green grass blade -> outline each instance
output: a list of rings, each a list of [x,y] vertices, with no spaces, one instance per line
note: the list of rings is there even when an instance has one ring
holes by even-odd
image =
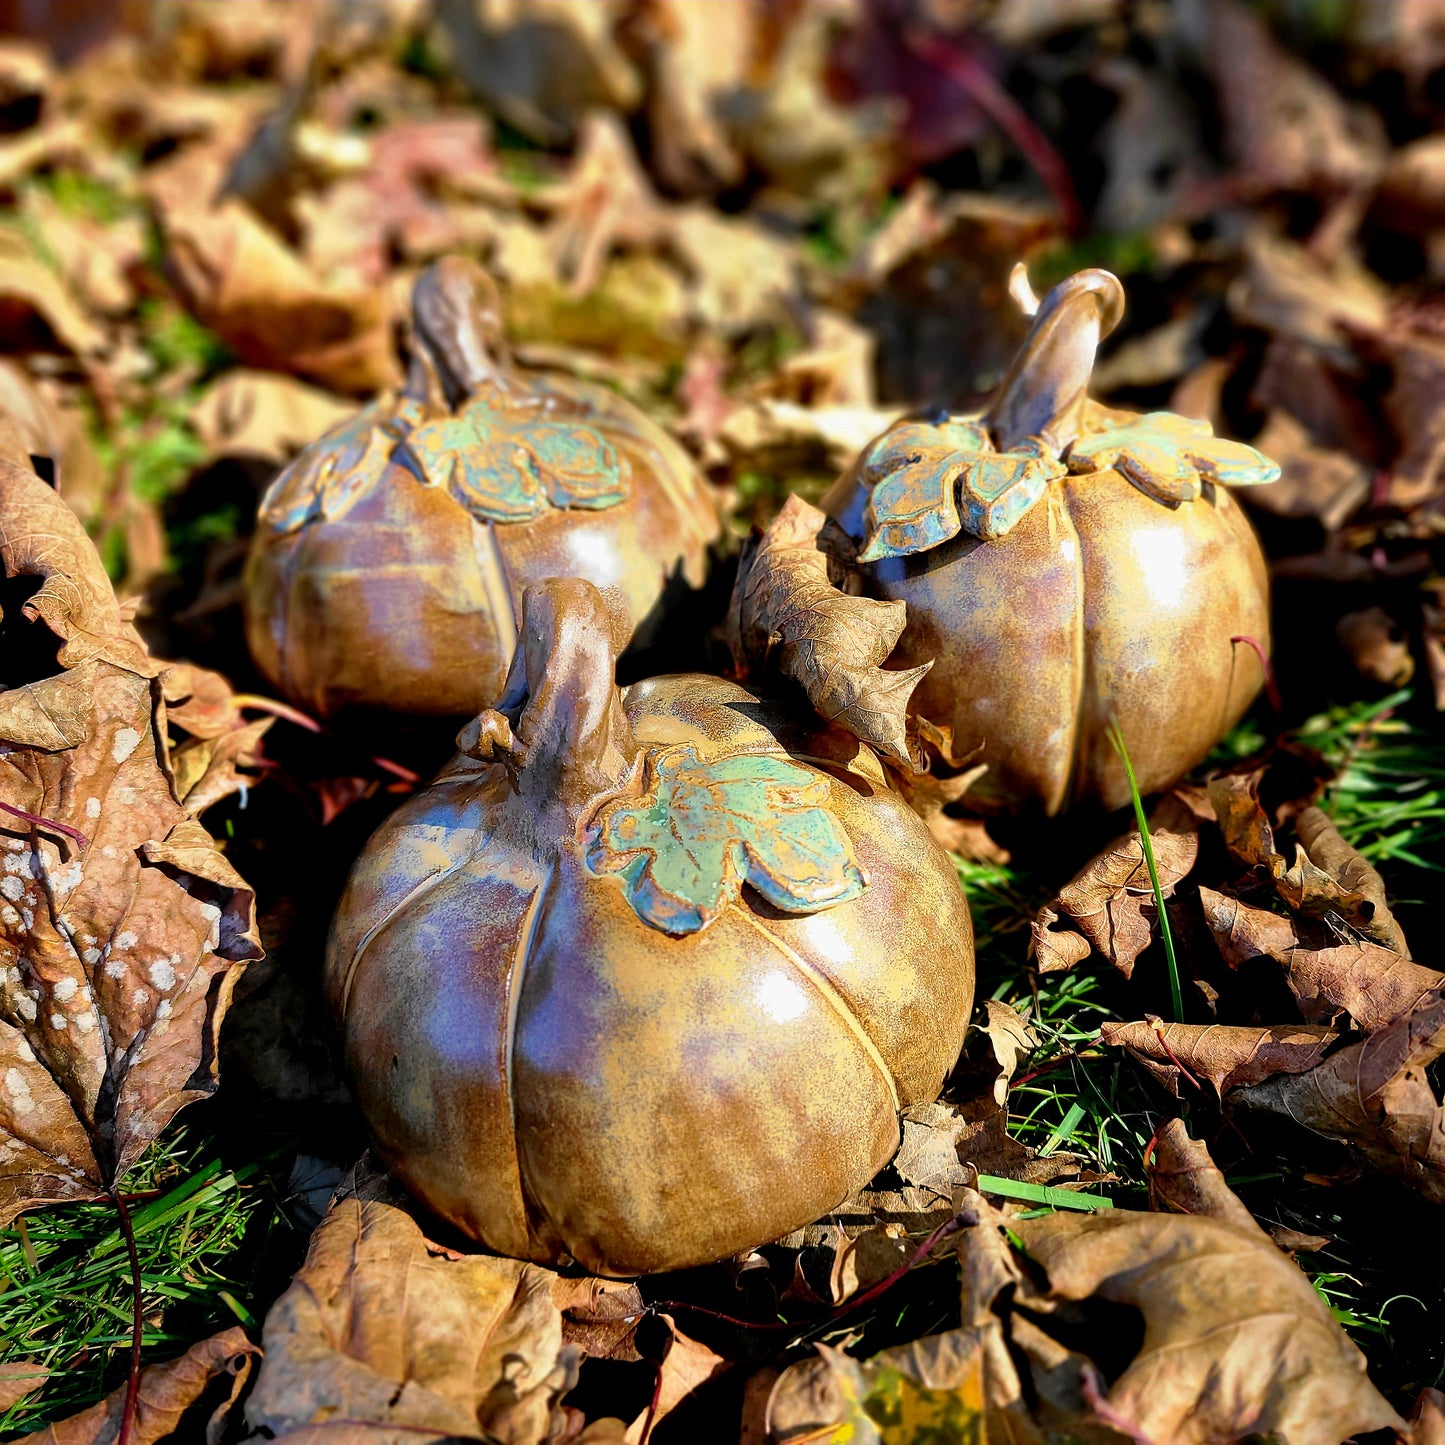
[[[978,1175],[977,1187],[982,1193],[1022,1200],[1051,1207],[1089,1212],[1114,1208],[1113,1200],[1101,1195],[1084,1193],[1051,1186],[1045,1186],[986,1175]]]
[[[1160,883],[1149,830],[1137,781],[1119,723],[1114,718],[1109,725],[1108,736],[1125,769],[1147,870],[1150,880],[1167,961],[1174,1020],[1183,1023],[1184,1013],[1181,984],[1171,928]]]

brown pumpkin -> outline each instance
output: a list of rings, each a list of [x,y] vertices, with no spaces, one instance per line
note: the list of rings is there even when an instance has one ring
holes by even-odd
[[[854,737],[713,676],[659,676],[619,692],[612,682],[615,648],[603,601],[590,583],[558,579],[527,591],[521,644],[500,703],[463,729],[456,758],[376,834],[358,862],[334,923],[326,986],[344,1034],[346,1063],[379,1153],[393,1173],[431,1209],[495,1251],[544,1262],[574,1259],[597,1273],[628,1274],[696,1265],[762,1244],[832,1209],[887,1162],[899,1143],[899,1110],[935,1096],[961,1045],[973,992],[972,930],[955,869],[889,784],[876,755]]]
[[[583,577],[602,589],[623,639],[646,643],[672,600],[703,581],[709,544],[720,534],[716,507],[695,467],[678,445],[627,401],[599,384],[512,367],[500,334],[496,288],[471,262],[448,257],[421,275],[414,294],[415,352],[406,388],[378,400],[318,440],[278,477],[262,500],[246,576],[247,637],[258,667],[286,697],[324,717],[355,707],[430,717],[469,714],[495,699],[514,650],[521,593],[528,584],[556,575]]]
[[[1032,803],[1052,813],[1085,798],[1116,808],[1129,799],[1127,779],[1107,732],[1117,718],[1143,792],[1163,787],[1195,765],[1244,712],[1264,681],[1261,660],[1247,640],[1269,649],[1269,598],[1265,563],[1252,527],[1226,486],[1274,480],[1279,469],[1247,445],[1213,438],[1209,425],[1162,412],[1141,416],[1098,406],[1085,396],[1096,346],[1123,314],[1123,287],[1109,272],[1079,272],[1049,293],[991,411],[980,419],[902,420],[872,443],[820,504],[856,545],[865,595],[906,602],[908,624],[888,665],[905,669],[932,661],[912,700],[918,715],[952,728],[954,753],[962,757],[981,747],[986,770],[967,798],[983,807]]]

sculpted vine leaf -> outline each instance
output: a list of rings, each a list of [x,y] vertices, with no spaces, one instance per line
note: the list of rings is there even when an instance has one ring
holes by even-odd
[[[603,804],[591,826],[588,861],[595,872],[622,874],[632,908],[648,923],[674,935],[702,930],[738,898],[745,881],[773,906],[788,912],[813,912],[859,895],[868,881],[840,822],[827,810],[828,780],[785,757],[745,755],[703,763],[689,744],[648,757],[643,797],[613,799]]]
[[[214,1089],[216,1040],[237,974],[235,965],[260,956],[251,891],[174,795],[156,664],[122,616],[95,551],[64,504],[39,478],[16,467],[0,467],[0,557],[5,569],[7,663],[22,670],[0,694],[0,796],[11,812],[0,823],[0,1220],[36,1202],[91,1198],[107,1193],[180,1107]]]
[[[906,604],[845,595],[829,582],[827,556],[818,546],[825,515],[795,495],[791,496],[757,546],[755,553],[740,566],[733,602],[733,651],[740,669],[753,672],[770,665],[799,684],[822,717],[839,724],[895,762],[921,770],[921,752],[909,729],[906,710],[913,691],[931,665],[896,671],[881,667],[896,645],[906,623]]]

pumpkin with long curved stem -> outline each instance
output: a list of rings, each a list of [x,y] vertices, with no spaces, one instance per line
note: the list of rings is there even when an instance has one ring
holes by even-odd
[[[621,691],[612,683],[616,649],[603,599],[589,583],[557,579],[526,592],[521,643],[500,702],[463,730],[455,759],[377,832],[358,862],[334,923],[326,974],[358,1100],[385,1165],[428,1207],[499,1253],[546,1262],[572,1259],[601,1274],[628,1274],[690,1266],[756,1247],[832,1209],[887,1162],[899,1144],[899,1110],[935,1096],[961,1045],[973,994],[973,935],[955,869],[890,784],[875,752],[850,733],[713,676],[659,676]]]
[[[609,389],[557,374],[521,371],[507,359],[493,283],[469,261],[449,257],[424,272],[414,291],[414,358],[404,391],[382,397],[313,444],[274,482],[263,499],[246,576],[247,636],[256,664],[287,698],[323,717],[355,709],[435,716],[471,714],[497,696],[514,650],[521,593],[528,584],[556,575],[585,577],[602,589],[622,638],[646,644],[672,605],[704,581],[709,545],[720,534],[716,508],[691,460],[658,426]]]
[[[986,769],[965,800],[982,808],[1032,804],[1052,813],[1085,798],[1116,808],[1129,800],[1127,780],[1106,731],[1117,717],[1144,792],[1166,785],[1195,765],[1244,712],[1261,687],[1270,631],[1267,573],[1256,535],[1228,487],[1276,479],[1279,469],[1249,446],[1214,437],[1208,424],[1165,413],[1136,414],[1104,408],[1086,397],[1095,349],[1123,314],[1123,288],[1111,273],[1091,269],[1059,284],[1037,309],[1032,330],[985,417],[901,421],[870,445],[823,499],[821,506],[853,541],[865,595],[907,603],[908,624],[889,663],[902,670],[932,661],[912,700],[918,715],[950,728],[955,755],[978,753]]]

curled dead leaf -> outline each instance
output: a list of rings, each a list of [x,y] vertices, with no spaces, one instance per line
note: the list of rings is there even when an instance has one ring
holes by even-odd
[[[1159,1020],[1103,1024],[1100,1041],[1104,1046],[1125,1048],[1178,1098],[1185,1070],[1196,1080],[1205,1079],[1214,1087],[1217,1096],[1282,1073],[1303,1073],[1319,1063],[1339,1036],[1333,1029],[1308,1025],[1285,1025],[1265,1027],[1166,1023]]]
[[[1433,1202],[1445,1202],[1445,1113],[1428,1070],[1445,1052],[1445,992],[1429,993],[1413,1011],[1381,1027],[1360,1042],[1339,1050],[1307,1073],[1273,1078],[1233,1095],[1230,1103],[1240,1108],[1286,1117],[1314,1132],[1354,1147],[1376,1168],[1401,1180]]]
[[[223,1427],[246,1384],[255,1358],[261,1353],[237,1326],[195,1344],[179,1359],[146,1367],[141,1374],[136,1408],[128,1438],[132,1445],[154,1445],[168,1439],[220,1440]],[[89,1409],[26,1437],[39,1445],[111,1445],[118,1439],[127,1390],[124,1384]],[[216,1382],[230,1376],[229,1391],[204,1420],[191,1415]]]
[[[553,1298],[554,1274],[533,1264],[480,1254],[440,1253],[431,1247],[399,1191],[363,1161],[343,1185],[292,1284],[268,1312],[263,1333],[264,1363],[245,1410],[248,1425],[271,1438],[306,1438],[308,1430],[342,1418],[358,1426],[392,1430],[504,1439],[515,1445],[538,1445],[552,1432],[555,1405],[575,1377],[575,1353],[563,1345],[561,1311]]]
[[[1138,1308],[1145,1322],[1141,1350],[1108,1390],[1108,1404],[1149,1439],[1187,1444],[1272,1435],[1296,1445],[1335,1445],[1350,1434],[1399,1425],[1399,1418],[1367,1379],[1364,1357],[1335,1322],[1307,1276],[1258,1229],[1245,1230],[1219,1219],[1113,1210],[1086,1216],[1063,1214],[1011,1223],[1035,1265],[1045,1273],[1051,1299],[1076,1301],[1097,1297]]]
[[[37,1202],[92,1198],[108,1193],[181,1106],[215,1089],[217,1037],[241,963],[261,956],[251,891],[176,798],[170,779],[156,664],[122,615],[92,546],[65,504],[33,474],[0,463],[0,562],[4,562],[6,599],[27,598],[5,621],[11,639],[6,660],[23,670],[0,695],[0,799],[45,823],[26,825],[9,817],[0,833],[0,964],[5,970],[0,996],[0,1219]]]
[[[1346,1012],[1360,1029],[1370,1033],[1411,1012],[1445,983],[1445,974],[1413,962],[1392,950],[1370,942],[1332,944],[1317,949],[1302,945],[1290,920],[1202,887],[1200,897],[1206,920],[1227,963],[1235,968],[1254,958],[1268,957],[1280,964],[1305,1020],[1328,1025]]]
[[[818,540],[827,520],[822,512],[794,494],[740,566],[730,616],[730,640],[740,670],[760,672],[769,665],[799,684],[821,716],[842,726],[895,762],[921,771],[921,754],[916,738],[911,736],[906,712],[912,692],[930,665],[892,672],[881,665],[894,649],[907,620],[905,604],[848,596],[830,583],[827,557]]]
[[[1155,907],[1140,835],[1136,830],[1116,841],[1090,862],[1040,912],[1032,926],[1030,952],[1043,972],[1063,970],[1087,957],[1091,947],[1129,977],[1137,959],[1154,937]],[[1198,854],[1198,813],[1185,796],[1173,791],[1159,800],[1148,821],[1160,886],[1166,896],[1192,870]],[[1052,926],[1063,917],[1078,933],[1061,932]]]
[[[1158,1131],[1152,1159],[1147,1163],[1151,1202],[1160,1201],[1173,1212],[1219,1219],[1248,1233],[1258,1231],[1258,1225],[1249,1211],[1229,1187],[1222,1172],[1216,1167],[1204,1142],[1190,1138],[1182,1119],[1176,1117],[1165,1122]]]

